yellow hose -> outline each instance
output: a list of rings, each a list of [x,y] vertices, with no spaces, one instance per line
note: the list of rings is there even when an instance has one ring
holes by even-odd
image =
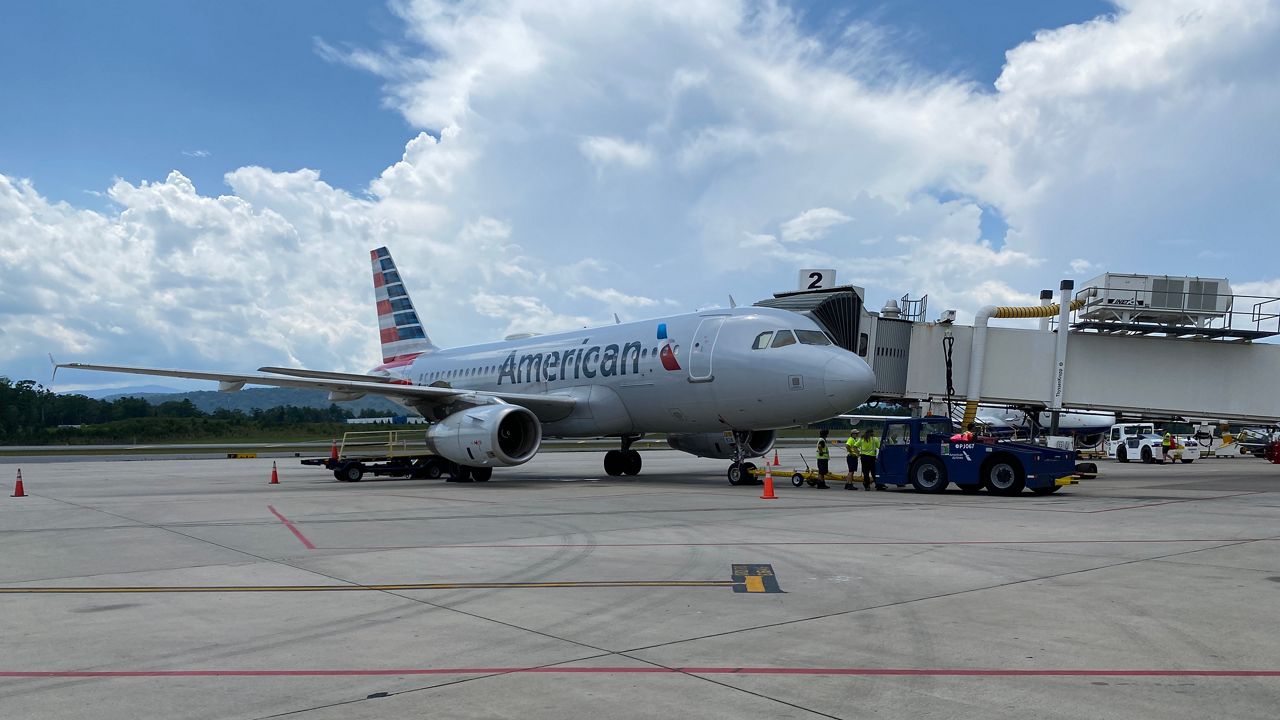
[[[1056,303],[1050,305],[1036,306],[998,306],[992,316],[998,318],[1028,318],[1051,317],[1057,316],[1060,311],[1060,305]],[[1071,303],[1069,308],[1073,311],[1080,309],[1085,303],[1085,299],[1075,299]]]

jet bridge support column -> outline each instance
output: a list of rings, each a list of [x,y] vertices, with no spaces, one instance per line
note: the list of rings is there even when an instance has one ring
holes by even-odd
[[[1069,324],[1071,308],[1071,293],[1074,288],[1074,280],[1063,280],[1060,285],[1059,308],[1053,382],[1050,396],[1049,409],[1051,413],[1051,422],[1050,435],[1057,435],[1059,431],[1060,414],[1062,410],[1065,385],[1067,343],[1070,332]]]
[[[1042,307],[1052,305],[1053,291],[1045,289],[1040,292],[1040,304]],[[1050,328],[1050,318],[1047,316],[1041,316],[1039,323],[1039,329],[1047,332]]]

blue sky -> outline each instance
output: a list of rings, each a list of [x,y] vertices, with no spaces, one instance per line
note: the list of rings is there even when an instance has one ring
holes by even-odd
[[[34,180],[43,194],[79,205],[99,206],[87,192],[101,192],[114,176],[134,182],[159,178],[177,168],[204,193],[225,192],[221,175],[246,164],[278,169],[317,168],[330,184],[358,192],[399,154],[414,131],[399,113],[383,104],[380,79],[354,68],[324,59],[316,50],[317,37],[335,47],[405,45],[404,25],[383,3],[289,0],[186,3],[163,0],[98,3],[73,0],[6,4],[0,26],[0,64],[27,71],[5,76],[4,102],[15,111],[0,113],[0,172]],[[826,38],[852,20],[881,24],[899,52],[922,67],[991,85],[1004,63],[1004,52],[1040,29],[1090,19],[1111,9],[1111,4],[1089,0],[1048,3],[1006,0],[975,5],[944,0],[910,0],[901,2],[796,4],[803,26]]]
[[[11,110],[0,115],[0,162],[5,173],[32,178],[47,195],[79,204],[93,202],[84,192],[102,190],[115,175],[133,181],[162,177],[176,167],[207,192],[223,192],[222,173],[251,163],[277,169],[322,168],[325,178],[343,187],[361,188],[401,152],[411,130],[400,114],[382,105],[379,81],[368,74],[323,60],[315,50],[315,39],[375,45],[401,32],[388,8],[378,3],[285,0],[194,3],[161,1],[111,3],[55,0],[30,3],[8,3],[0,13],[0,63],[26,71],[5,76],[4,97]],[[209,157],[184,155],[203,150]]]
[[[908,293],[967,317],[981,305],[1031,302],[1066,277],[1081,283],[1105,271],[1229,277],[1238,293],[1280,296],[1275,231],[1280,214],[1280,7],[1272,0],[958,3],[938,1],[795,4],[754,0],[543,2],[539,0],[402,0],[391,3],[289,2],[7,2],[0,11],[0,137],[0,375],[46,378],[48,352],[60,359],[204,369],[250,369],[266,363],[362,372],[377,362],[376,324],[366,260],[370,247],[390,246],[436,344],[453,347],[526,331],[544,331],[693,310],[789,289],[799,267],[835,267],[840,281],[864,286],[871,306]],[[60,389],[126,378],[60,378]]]

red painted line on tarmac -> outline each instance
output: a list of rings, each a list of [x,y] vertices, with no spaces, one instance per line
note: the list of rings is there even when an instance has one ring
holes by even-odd
[[[596,667],[483,667],[352,669],[202,670],[78,671],[0,671],[0,678],[155,678],[178,677],[292,677],[367,676],[458,675],[525,673],[552,674],[646,674],[681,673],[703,675],[732,674],[787,675],[975,677],[1280,677],[1280,670],[1144,669],[1086,669],[1076,668],[1054,669],[948,668],[882,668],[760,667],[692,666],[667,668],[654,666]]]
[[[1280,538],[1198,538],[1142,539],[997,540],[879,541],[763,541],[688,543],[646,543],[542,544],[444,544],[422,545],[344,547],[326,547],[320,549],[333,550],[386,550],[409,549],[508,549],[621,548],[682,547],[811,546],[844,546],[984,545],[1053,544],[1121,544],[1258,542],[1280,539]]]
[[[312,550],[317,548],[294,524],[275,509],[272,505],[268,505],[268,509],[298,538],[307,549]]]

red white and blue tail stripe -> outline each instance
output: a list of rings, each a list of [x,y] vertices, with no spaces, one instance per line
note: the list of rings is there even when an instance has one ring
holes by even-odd
[[[382,247],[371,251],[372,268],[384,368],[407,364],[419,355],[437,350],[426,334],[393,260],[387,248]]]

